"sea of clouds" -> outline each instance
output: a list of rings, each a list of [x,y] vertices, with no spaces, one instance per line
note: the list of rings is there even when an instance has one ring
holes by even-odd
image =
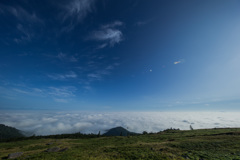
[[[240,127],[240,112],[95,112],[65,111],[59,112],[47,111],[17,111],[0,111],[0,123],[3,124],[14,127],[21,130],[31,132],[37,135],[48,135],[52,134],[73,133],[79,132],[84,133],[97,133],[101,130],[101,134],[114,127],[121,126],[133,132],[142,133],[143,131],[152,132],[158,132],[164,130],[168,128],[178,128],[182,130],[189,130],[190,124],[194,129],[211,128],[234,127]]]

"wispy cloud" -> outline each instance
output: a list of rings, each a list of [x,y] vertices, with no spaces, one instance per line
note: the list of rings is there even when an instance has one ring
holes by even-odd
[[[123,25],[123,23],[119,21],[115,21],[115,22],[101,26],[101,28],[99,30],[93,31],[89,37],[89,39],[99,41],[104,43],[98,46],[99,49],[107,46],[111,46],[111,47],[118,43],[119,43],[123,40],[123,36],[122,31],[116,28],[119,27]]]
[[[48,77],[54,80],[65,80],[70,79],[77,78],[77,74],[75,72],[71,71],[69,73],[65,74],[49,74]]]
[[[2,13],[1,16],[6,16],[6,18],[16,19],[13,22],[16,20],[16,29],[18,32],[12,40],[19,44],[20,43],[25,43],[31,41],[33,37],[36,37],[35,31],[36,27],[43,26],[44,26],[44,21],[37,16],[35,12],[28,9],[28,10],[24,8],[21,6],[15,4],[11,5],[6,5],[0,4],[0,8],[2,9]],[[5,37],[6,40],[4,41],[8,41],[10,39],[7,37]],[[6,21],[6,23],[10,23],[8,22]],[[9,24],[12,25],[14,24]]]
[[[84,86],[83,88],[89,91],[92,91],[93,89],[91,86],[87,85],[88,86]]]
[[[78,60],[76,57],[72,56],[70,56],[69,59],[70,62],[77,62]]]
[[[122,42],[122,32],[120,30],[108,28],[108,29],[101,30],[97,31],[94,32],[92,36],[93,38],[93,39],[101,41],[110,41],[108,42],[110,46],[114,46],[115,44],[120,42],[121,40]]]
[[[44,91],[42,89],[36,88],[32,88],[34,92],[42,93]]]
[[[106,70],[113,70],[114,68],[114,66],[112,65],[110,65],[106,67]]]
[[[147,24],[153,21],[154,19],[153,18],[151,19],[140,21],[139,21],[135,24],[138,26],[142,26]]]
[[[10,6],[0,5],[2,9],[2,12],[7,13],[9,13],[16,17],[19,21],[26,22],[26,21],[32,23],[43,23],[43,22],[34,12],[32,13],[29,12],[23,8],[19,6]]]
[[[25,90],[23,90],[16,88],[13,89],[13,90],[19,93],[28,94],[29,94],[31,93]]]
[[[87,75],[90,80],[101,80],[102,78],[103,77],[99,74],[93,73],[91,73]]]
[[[74,91],[75,93],[77,89],[75,88],[77,87],[69,86],[65,86],[63,87],[49,87],[48,94],[54,96],[54,97],[58,97],[57,99],[59,99],[59,97],[65,97],[65,98],[68,97],[75,97]]]
[[[17,100],[21,97],[26,95],[30,97],[37,97],[41,99],[49,98],[56,102],[61,103],[66,103],[71,101],[76,97],[76,93],[78,89],[74,86],[52,86],[39,88],[26,86],[27,85],[17,84],[7,84],[3,86],[0,86],[0,98],[8,99],[12,99]],[[1,105],[0,107],[1,109]]]
[[[57,55],[57,59],[58,57],[61,61],[62,60],[66,58],[66,54],[64,54],[61,52]]]
[[[101,49],[107,47],[108,43],[104,43],[100,45],[97,47],[97,49]]]
[[[10,93],[12,91],[13,92],[20,94],[26,94],[32,96],[39,96],[43,97],[52,96],[54,98],[59,97],[57,98],[75,97],[75,95],[74,93],[76,92],[77,88],[73,86],[62,86],[58,87],[51,87],[39,89],[40,88],[31,88],[27,87],[23,88],[24,87],[18,88],[12,88],[8,89]],[[5,88],[1,87],[4,89],[7,89]],[[12,94],[12,93],[10,94],[14,95],[16,94]]]
[[[56,102],[63,103],[67,103],[69,101],[65,99],[54,98],[55,103]]]
[[[56,57],[61,60],[64,61],[73,62],[77,62],[78,60],[75,56],[71,55],[70,56],[61,52],[56,56]]]
[[[17,26],[17,30],[20,32],[21,36],[17,38],[14,38],[14,41],[17,43],[26,42],[29,41],[27,42],[31,41],[31,40],[34,35],[34,34],[27,29],[28,28],[23,27],[23,25],[19,24]]]
[[[189,130],[190,125],[195,129],[211,128],[232,127],[239,127],[240,121],[239,116],[239,112],[83,112],[77,111],[71,112],[67,111],[61,112],[33,112],[35,111],[29,112],[23,111],[25,112],[13,112],[15,113],[1,112],[0,115],[0,122],[7,125],[15,127],[21,130],[29,131],[33,131],[37,135],[59,134],[64,133],[73,133],[77,132],[88,133],[98,133],[99,130],[102,133],[111,128],[118,126],[122,126],[133,132],[142,133],[143,131],[152,132],[156,132],[161,131],[168,128],[178,128],[182,130]]]
[[[116,62],[114,63],[112,62],[107,65],[106,64],[98,63],[94,62],[96,61],[89,61],[87,65],[88,66],[87,69],[80,68],[82,71],[83,72],[87,73],[87,80],[88,82],[101,81],[103,80],[113,73],[115,68],[121,64]],[[99,56],[101,57],[95,57],[99,59],[104,58],[105,57]]]
[[[48,92],[45,90],[44,90],[37,88],[31,88],[24,86],[19,86],[15,85],[14,87],[2,87],[3,91],[5,92],[1,95],[11,95],[11,96],[16,98],[20,96],[18,95],[30,96],[45,97],[46,97]],[[7,92],[5,91],[4,90],[7,90]]]
[[[107,24],[102,26],[101,28],[113,28],[124,25],[124,23],[120,21],[115,21],[115,22]]]
[[[61,17],[63,21],[64,22],[68,20],[69,20],[69,22],[67,26],[63,27],[62,31],[65,32],[69,32],[75,28],[78,23],[82,22],[85,17],[90,13],[93,11],[93,7],[94,7],[95,0],[72,0],[69,2],[68,0],[68,4],[64,6],[65,10],[65,12],[63,12],[62,17]]]
[[[110,69],[106,69],[104,70],[100,70],[93,72],[95,73],[90,73],[86,76],[88,77],[90,81],[94,81],[103,80],[103,78],[105,75],[109,75],[112,73],[108,70]]]

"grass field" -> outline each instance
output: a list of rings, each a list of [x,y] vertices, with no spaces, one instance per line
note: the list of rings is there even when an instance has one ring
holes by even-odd
[[[221,159],[225,160],[240,159],[240,129],[234,128],[228,128],[224,129],[207,129],[183,131],[175,130],[169,130],[157,133],[123,137],[119,136],[115,137],[104,137],[81,139],[51,139],[47,138],[22,140],[11,142],[0,142],[0,158],[6,159],[9,153],[23,152],[23,155],[18,159],[57,159],[68,160],[80,159],[85,160],[89,159],[93,160],[122,159],[122,160],[127,159],[174,159],[179,160],[183,159],[206,160],[206,159],[217,160]],[[47,149],[52,147],[69,148],[65,151],[61,152],[43,152]]]

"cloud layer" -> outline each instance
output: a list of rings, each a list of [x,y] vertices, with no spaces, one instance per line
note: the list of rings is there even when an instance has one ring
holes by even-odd
[[[68,111],[58,112],[38,112],[34,111],[22,112],[15,112],[5,111],[0,113],[0,120],[3,124],[15,127],[21,130],[34,132],[37,135],[47,135],[51,134],[72,133],[78,132],[87,133],[98,133],[100,130],[102,134],[108,129],[118,126],[122,126],[126,128],[131,131],[141,133],[144,131],[153,132],[157,132],[171,127],[176,128],[183,130],[188,130],[190,125],[195,129],[206,128],[235,127],[239,127],[240,121],[239,116],[239,112],[84,112],[76,111],[72,112]]]

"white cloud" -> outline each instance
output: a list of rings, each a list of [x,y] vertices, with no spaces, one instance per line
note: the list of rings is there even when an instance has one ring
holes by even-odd
[[[114,63],[115,66],[119,66],[121,64],[119,63]]]
[[[136,23],[137,26],[141,26],[147,24],[146,21],[140,21]]]
[[[43,23],[43,21],[38,17],[37,17],[35,13],[30,13],[21,7],[19,6],[14,7],[10,6],[2,6],[6,11],[10,13],[18,19],[18,20],[23,21],[27,21],[33,23],[31,22],[38,23]]]
[[[74,72],[70,72],[64,76],[67,78],[76,78],[77,76]]]
[[[79,21],[83,20],[87,15],[88,13],[92,12],[94,2],[96,1],[94,0],[72,0],[66,7],[67,14],[65,15],[64,20],[66,20],[66,18],[73,17],[74,17]]]
[[[100,70],[93,72],[95,73],[90,73],[86,76],[88,77],[90,81],[101,80],[102,80],[105,75],[110,75],[111,73],[109,70],[111,69],[107,68],[104,70]]]
[[[122,39],[122,33],[121,31],[116,29],[112,29],[108,28],[108,29],[101,30],[93,32],[93,36],[92,34],[93,39],[101,41],[109,41],[109,44],[112,46],[114,46],[114,44],[119,43]]]
[[[94,10],[94,6],[95,0],[68,0],[64,5],[63,3],[61,8],[62,10],[59,15],[59,19],[62,21],[62,25],[61,32],[69,32],[75,29],[77,25],[83,21],[87,16],[90,13]]]
[[[9,99],[18,99],[19,95],[22,95],[27,96],[25,95],[31,96],[46,97],[47,92],[44,91],[46,90],[42,90],[37,88],[30,88],[20,84],[15,84],[10,86],[9,83],[8,85],[2,86],[0,86],[0,97],[3,97]]]
[[[28,94],[30,93],[27,91],[16,88],[13,89],[13,90],[19,93]]]
[[[38,88],[33,88],[33,91],[40,93],[41,93],[43,92],[44,91]]]
[[[174,63],[175,65],[178,64],[186,62],[184,61],[186,60],[182,59],[178,61],[175,61]]]
[[[74,88],[76,87],[70,86],[65,87],[67,86],[63,87],[49,87],[49,89],[48,94],[53,96],[56,97],[73,97],[75,96],[74,92],[78,89]],[[63,99],[58,99],[59,101]]]
[[[145,20],[143,21],[139,21],[135,24],[138,26],[142,26],[147,24],[153,21],[155,19],[153,18],[151,19]]]
[[[83,87],[85,89],[89,91],[92,91],[93,90],[91,86],[87,85]]]
[[[63,54],[61,51],[57,56],[58,59],[63,60],[66,58],[66,54]]]
[[[77,74],[75,72],[71,71],[69,73],[65,74],[49,74],[48,77],[54,80],[64,80],[68,79],[77,78]]]
[[[100,45],[98,48],[103,48],[107,46],[111,46],[111,47],[118,43],[119,43],[123,40],[123,36],[122,32],[119,29],[115,28],[123,25],[123,23],[119,21],[115,21],[115,22],[108,24],[102,26],[99,30],[92,32],[89,39],[100,41],[105,43]]]
[[[115,21],[115,22],[108,24],[102,26],[102,28],[112,28],[124,25],[124,23],[120,21]]]
[[[33,30],[33,25],[35,25],[41,28],[44,24],[44,21],[39,18],[34,11],[28,10],[18,5],[6,5],[0,4],[1,12],[2,12],[2,16],[6,16],[7,17],[4,17],[8,19],[10,15],[10,18],[15,19],[17,20],[16,29],[20,32],[17,34],[15,34],[15,36],[12,40],[17,43],[27,43],[32,40],[32,39],[37,37],[36,33],[35,35],[35,30]],[[9,40],[8,37],[7,40]]]
[[[105,43],[100,45],[97,47],[97,49],[101,49],[106,47],[106,46],[109,44]]]
[[[31,41],[31,40],[34,35],[34,34],[30,32],[27,28],[28,27],[24,27],[20,24],[17,25],[17,29],[21,34],[21,36],[17,38],[14,38],[14,40],[16,43],[27,42]]]
[[[70,56],[61,52],[56,56],[56,57],[61,60],[64,61],[72,62],[76,62],[79,60],[74,56],[72,55]]]
[[[60,103],[67,103],[73,100],[76,96],[76,94],[77,88],[73,86],[55,86],[39,88],[33,88],[25,86],[19,86],[19,84],[15,84],[14,86],[0,86],[0,98],[15,100],[17,100],[20,98],[19,95],[34,97],[43,98],[50,98],[54,101]]]
[[[69,58],[70,63],[71,62],[77,62],[78,60],[76,57],[72,56]]]
[[[97,73],[91,73],[87,75],[90,80],[102,80],[102,75],[101,75]]]
[[[118,126],[124,127],[131,131],[141,133],[144,131],[151,132],[157,132],[171,127],[176,128],[183,130],[189,130],[190,124],[195,129],[222,127],[239,127],[240,121],[239,116],[239,112],[82,112],[78,111],[70,112],[65,111],[61,112],[41,112],[27,111],[21,112],[1,111],[0,116],[0,120],[3,124],[15,127],[21,130],[30,131],[34,131],[35,134],[40,135],[56,134],[65,133],[73,133],[77,132],[88,133],[98,133],[98,131],[104,132],[108,129]]]
[[[67,103],[69,101],[65,99],[54,98],[55,103],[56,102],[63,103]]]
[[[174,64],[178,64],[182,62],[180,61],[175,61]]]
[[[114,68],[114,66],[112,65],[110,65],[106,67],[106,70],[113,70]]]

